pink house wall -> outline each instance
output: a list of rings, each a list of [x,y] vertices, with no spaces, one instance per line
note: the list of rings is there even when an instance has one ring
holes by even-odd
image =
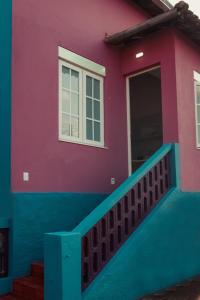
[[[195,112],[195,103],[194,88],[193,71],[196,71],[200,73],[200,48],[195,45],[188,39],[184,36],[177,32],[175,39],[176,51],[176,74],[177,88],[178,110],[178,117],[179,137],[180,143],[181,165],[181,175],[182,189],[186,191],[200,191],[200,149],[197,149],[196,144]]]
[[[195,143],[195,118],[193,76],[193,70],[200,72],[200,60],[199,49],[183,36],[170,30],[165,30],[136,42],[128,48],[121,50],[111,48],[103,43],[105,33],[117,32],[146,19],[144,12],[122,0],[76,0],[68,2],[64,0],[53,1],[13,0],[13,29],[12,118],[12,191],[43,192],[110,192],[128,176],[126,90],[126,76],[156,65],[161,64],[163,125],[164,143],[173,142],[179,142],[181,153],[181,175],[182,189],[195,191],[200,189],[200,182],[198,177],[200,166],[200,155]],[[58,46],[61,46],[105,66],[107,71],[104,93],[105,125],[105,149],[86,146],[58,141]],[[30,175],[30,182],[23,182],[23,171],[28,171]],[[134,55],[139,51],[144,51],[144,57],[137,60]],[[110,182],[111,177],[116,178],[116,185],[112,186]]]
[[[162,31],[162,32],[154,34],[134,43],[133,45],[123,51],[122,58],[122,72],[125,76],[130,75],[160,64],[161,70],[162,105],[163,123],[163,142],[165,143],[178,142],[178,131],[177,108],[176,76],[175,71],[175,48],[174,35],[172,31],[168,30]],[[144,56],[140,59],[136,59],[135,54],[142,51],[144,52]],[[151,101],[150,95],[147,101]]]
[[[196,144],[195,114],[194,95],[194,86],[193,71],[200,72],[200,49],[187,38],[179,32],[167,30],[152,35],[147,38],[143,39],[139,42],[135,42],[130,48],[124,50],[122,56],[122,72],[126,76],[156,65],[160,64],[161,68],[162,92],[163,127],[164,143],[178,142],[180,145],[180,163],[181,185],[182,190],[187,191],[200,191],[200,182],[199,178],[200,162],[200,149],[197,149]],[[135,59],[135,54],[140,51],[144,51],[144,57],[140,59]]]
[[[105,34],[119,31],[146,19],[146,15],[139,9],[135,9],[124,0],[75,0],[71,1],[61,0],[43,0],[39,1],[31,0],[13,0],[13,34],[12,113],[12,191],[43,192],[109,192],[117,186],[111,186],[110,177],[116,177],[117,185],[128,176],[127,163],[127,136],[125,82],[121,73],[120,52],[105,45],[103,41]],[[105,79],[105,141],[106,149],[101,149],[58,141],[58,45],[68,49],[105,66],[107,70],[107,75]],[[167,141],[172,135],[176,141],[176,132],[172,127],[165,137]],[[28,171],[30,175],[30,182],[23,182],[23,171]]]

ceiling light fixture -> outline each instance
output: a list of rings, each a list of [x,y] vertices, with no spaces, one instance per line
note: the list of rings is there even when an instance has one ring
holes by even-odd
[[[136,58],[140,58],[144,56],[144,52],[139,52],[136,54]]]

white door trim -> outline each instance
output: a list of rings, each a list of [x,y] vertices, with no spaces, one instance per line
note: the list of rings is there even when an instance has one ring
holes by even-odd
[[[127,134],[128,156],[128,176],[130,176],[132,172],[132,163],[131,146],[131,124],[130,107],[130,93],[129,84],[131,76],[128,76],[126,79],[126,93],[127,111]]]

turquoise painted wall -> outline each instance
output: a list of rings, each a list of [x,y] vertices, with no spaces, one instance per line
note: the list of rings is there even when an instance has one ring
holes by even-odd
[[[132,300],[137,299],[144,295],[148,294],[160,289],[165,288],[192,276],[200,274],[200,210],[200,193],[183,193],[178,190],[175,190],[161,201],[158,205],[112,259],[92,284],[88,288],[83,295],[83,300],[107,300],[111,299],[120,300]]]
[[[11,206],[10,193],[10,154],[11,132],[11,54],[12,12],[12,0],[1,0],[0,3],[0,217],[5,217],[10,215]]]
[[[10,148],[11,142],[11,55],[12,33],[12,0],[1,0],[0,3],[0,226],[1,228],[10,226],[9,218],[11,215],[11,197],[10,193],[11,171],[11,152]],[[11,279],[9,276],[8,278],[0,279],[0,294],[6,293],[10,290],[11,286]]]
[[[84,194],[58,193],[52,194],[46,193],[36,194],[38,193],[25,194],[17,193],[12,195],[13,199],[13,239],[12,268],[12,275],[15,277],[24,275],[28,273],[32,261],[43,260],[43,247],[44,233],[59,231],[70,231],[106,197],[108,195],[98,194]]]

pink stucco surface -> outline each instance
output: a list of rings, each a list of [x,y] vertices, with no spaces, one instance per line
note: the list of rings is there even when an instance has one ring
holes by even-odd
[[[175,72],[175,50],[174,35],[171,30],[163,30],[163,31],[150,36],[140,41],[135,43],[124,51],[122,55],[122,71],[124,75],[131,75],[158,65],[160,65],[161,69],[161,78],[162,100],[163,136],[163,143],[167,143],[178,142],[178,132],[177,109],[176,75]],[[144,56],[142,58],[138,59],[135,58],[136,53],[140,52],[144,52]],[[145,100],[151,103],[151,96],[149,93],[149,98]]]
[[[194,86],[193,71],[200,73],[200,48],[195,45],[188,39],[184,36],[177,32],[175,39],[176,51],[176,74],[177,88],[178,110],[178,123],[179,131],[180,149],[181,165],[180,163],[181,171],[181,181],[182,189],[186,191],[200,191],[200,178],[199,174],[200,166],[200,149],[197,149],[196,144],[195,112],[195,103]]]
[[[126,105],[126,77],[130,75],[157,65],[161,65],[162,97],[163,125],[163,143],[180,142],[180,148],[181,186],[183,190],[200,191],[199,173],[200,165],[200,150],[196,148],[195,134],[195,116],[193,70],[200,72],[200,61],[199,48],[194,45],[185,37],[171,29],[167,29],[135,42],[129,47],[122,49],[115,49],[104,44],[103,39],[106,33],[114,33],[145,20],[148,16],[137,7],[133,7],[124,0],[76,0],[72,1],[60,0],[56,1],[50,0],[37,1],[33,0],[13,0],[13,37],[12,92],[12,187],[13,191],[40,192],[92,192],[109,193],[128,176],[127,116]],[[61,46],[105,66],[107,73],[104,84],[105,136],[105,149],[58,141],[58,46]],[[29,182],[23,182],[23,171],[29,172],[30,176]],[[144,57],[136,60],[135,53],[144,51]],[[116,185],[111,185],[111,177],[116,178]],[[146,101],[151,102],[151,94]]]
[[[146,15],[140,10],[132,7],[126,0],[75,0],[71,1],[63,0],[13,0],[13,30],[12,117],[12,191],[43,192],[109,192],[128,176],[127,146],[126,98],[125,93],[125,81],[121,72],[120,51],[110,48],[103,43],[104,34],[122,30],[145,19]],[[105,109],[105,143],[106,149],[101,149],[58,141],[58,45],[68,49],[105,66],[107,70],[107,75],[105,79],[104,105]],[[28,171],[30,175],[30,182],[24,182],[22,176],[24,171]],[[115,177],[117,184],[111,187],[110,177]],[[166,140],[171,135],[167,134]]]
[[[151,66],[160,65],[161,67],[162,95],[163,127],[163,143],[179,142],[180,148],[180,163],[181,189],[185,191],[200,191],[200,182],[199,178],[200,162],[200,150],[196,146],[196,139],[194,93],[194,86],[193,71],[200,72],[200,49],[194,44],[184,35],[174,30],[166,29],[159,33],[150,36],[134,44],[123,52],[122,59],[122,71],[124,75],[134,74]],[[144,51],[144,57],[135,61],[135,54],[140,51]],[[151,94],[147,100],[151,102]]]

